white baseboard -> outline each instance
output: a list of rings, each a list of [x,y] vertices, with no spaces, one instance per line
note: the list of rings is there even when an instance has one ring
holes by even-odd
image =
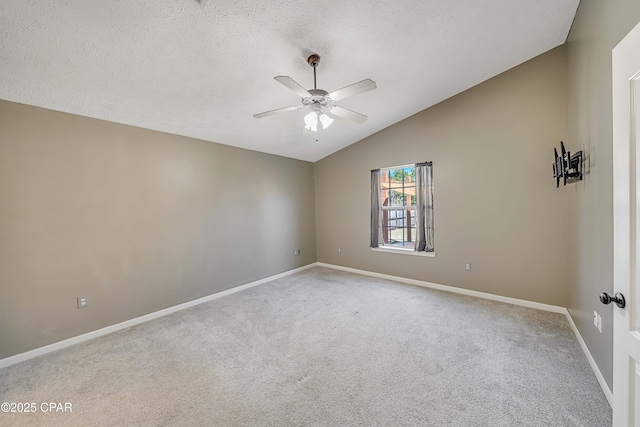
[[[613,398],[612,393],[588,348],[573,320],[568,310],[564,307],[557,306],[540,303],[476,291],[428,282],[362,270],[336,265],[319,262],[315,265],[358,274],[373,277],[424,287],[449,292],[481,298],[546,311],[558,313],[565,315],[599,383],[606,398],[611,406],[613,406]]]
[[[613,407],[613,397],[612,392],[609,387],[604,378],[588,348],[580,333],[571,316],[569,311],[566,309],[566,316],[571,327],[579,342],[581,347],[583,350],[602,389],[604,394],[608,401],[611,407]]]
[[[476,291],[429,282],[401,277],[378,273],[346,267],[318,262],[318,266],[340,270],[368,276],[429,288],[434,289],[491,300],[547,311],[564,314],[567,310],[563,307],[540,303]]]
[[[58,342],[26,352],[5,358],[0,360],[0,369],[18,363],[61,349],[124,329],[182,310],[251,288],[307,269],[316,265],[316,263],[312,263],[307,265],[275,275],[203,297],[151,313],[132,319]]]

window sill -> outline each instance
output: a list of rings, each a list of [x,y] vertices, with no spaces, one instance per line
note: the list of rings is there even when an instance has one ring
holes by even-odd
[[[435,257],[437,253],[433,252],[417,252],[411,249],[391,248],[380,247],[378,248],[369,248],[373,251],[378,252],[394,253],[397,254],[417,256],[428,257]]]

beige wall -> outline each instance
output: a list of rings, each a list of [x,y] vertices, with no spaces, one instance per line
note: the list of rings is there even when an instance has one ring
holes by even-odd
[[[633,27],[640,19],[640,2],[626,0],[582,0],[567,42],[567,68],[568,72],[567,103],[567,143],[574,149],[583,149],[590,156],[588,173],[583,182],[562,190],[569,203],[570,220],[569,225],[571,242],[569,262],[569,310],[580,332],[610,387],[612,386],[612,320],[613,308],[600,305],[598,298],[600,292],[613,292],[613,230],[612,133],[612,123],[611,54],[614,47]],[[591,322],[594,309],[602,315],[602,333],[598,332]]]
[[[354,144],[316,163],[316,204],[318,261],[545,303],[565,306],[567,299],[566,193],[556,188],[552,176],[553,150],[565,136],[565,49],[561,46],[488,81]],[[370,194],[370,169],[433,160],[435,196],[435,258],[372,252],[369,248]],[[472,262],[472,272],[464,272],[464,262]]]
[[[304,162],[38,108],[0,101],[0,359],[317,261],[316,259],[313,164]],[[91,306],[80,310],[76,308],[76,296],[87,295]],[[301,256],[292,255],[295,248],[303,250]]]

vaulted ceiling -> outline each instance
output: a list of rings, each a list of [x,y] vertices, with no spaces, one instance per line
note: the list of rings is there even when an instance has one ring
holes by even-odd
[[[580,0],[368,0],[363,2],[338,0],[311,1],[289,0],[210,0],[202,5],[194,0],[148,0],[126,1],[72,0],[1,0],[0,5],[0,98],[12,101],[309,161],[315,161],[565,42]],[[300,98],[272,78],[279,75],[290,76],[306,88],[313,88],[313,72],[305,60],[313,52],[322,58],[317,70],[318,87],[330,92],[368,77],[377,83],[378,89],[343,100],[338,104],[369,116],[367,123],[357,124],[337,118],[331,127],[318,133],[302,134],[305,109],[257,119],[252,114],[300,103]]]

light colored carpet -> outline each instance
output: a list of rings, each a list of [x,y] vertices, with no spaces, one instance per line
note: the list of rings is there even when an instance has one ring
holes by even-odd
[[[0,402],[71,402],[73,413],[0,414],[0,425],[116,426],[120,425],[287,426],[610,426],[612,412],[585,357],[564,316],[546,312],[417,287],[317,267],[150,322],[0,370]]]

